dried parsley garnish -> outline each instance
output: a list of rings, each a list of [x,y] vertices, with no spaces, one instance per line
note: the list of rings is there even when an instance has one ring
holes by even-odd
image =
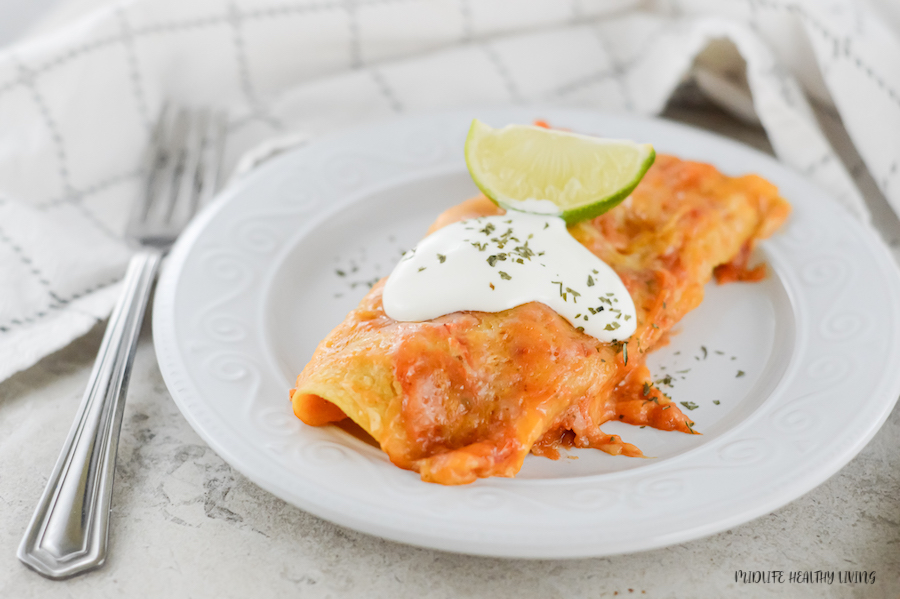
[[[560,297],[562,297],[566,302],[567,300],[567,295],[565,291],[563,289],[563,283],[560,281],[551,281],[551,284],[554,284],[559,285],[559,291]]]

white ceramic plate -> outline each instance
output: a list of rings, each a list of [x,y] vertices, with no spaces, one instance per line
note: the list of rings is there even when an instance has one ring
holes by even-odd
[[[154,302],[154,337],[161,370],[174,399],[191,425],[225,460],[257,484],[290,503],[342,525],[398,541],[452,551],[499,556],[552,558],[617,554],[682,542],[723,530],[776,509],[820,484],[859,452],[884,421],[900,393],[900,279],[891,257],[876,235],[836,206],[825,194],[772,159],[736,143],[672,123],[566,110],[508,109],[405,118],[324,139],[275,159],[233,187],[182,236],[166,265]],[[308,428],[293,416],[287,393],[317,344],[420,237],[438,212],[476,193],[463,161],[463,144],[471,119],[476,116],[495,126],[541,118],[576,131],[653,143],[658,151],[713,163],[728,174],[759,173],[777,184],[795,209],[785,229],[759,248],[771,275],[761,284],[710,285],[703,305],[685,318],[671,345],[650,356],[655,377],[672,376],[671,397],[699,406],[690,412],[702,437],[611,423],[602,428],[640,446],[651,459],[612,457],[595,450],[579,450],[558,461],[529,456],[517,479],[491,479],[456,488],[423,483],[416,474],[393,467],[379,450],[335,427]]]

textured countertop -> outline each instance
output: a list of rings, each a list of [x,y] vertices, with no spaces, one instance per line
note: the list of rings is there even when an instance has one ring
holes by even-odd
[[[712,537],[653,551],[601,559],[525,561],[464,556],[401,545],[342,528],[304,512],[259,489],[218,457],[187,424],[171,399],[156,364],[148,322],[141,337],[126,408],[119,451],[108,562],[99,570],[61,583],[44,579],[17,562],[15,551],[80,402],[102,334],[102,327],[29,369],[0,384],[0,598],[107,597],[514,597],[521,598],[642,596],[651,597],[900,597],[900,409],[895,409],[873,440],[854,460],[824,484],[776,512]],[[666,116],[699,124],[767,150],[766,140],[759,130],[736,122],[713,110],[670,109]],[[897,219],[864,183],[877,225],[899,259]],[[784,582],[735,582],[738,571],[783,571]],[[790,571],[835,572],[834,581],[789,583]],[[838,572],[875,572],[875,584],[839,582]]]

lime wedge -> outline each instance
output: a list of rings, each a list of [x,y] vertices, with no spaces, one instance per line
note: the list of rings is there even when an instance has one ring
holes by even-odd
[[[511,125],[501,129],[494,129],[476,119],[470,128],[465,146],[465,156],[468,169],[475,183],[486,196],[505,209],[560,216],[569,224],[597,216],[619,204],[634,189],[653,162],[656,155],[651,145],[624,140],[604,139],[533,126]]]

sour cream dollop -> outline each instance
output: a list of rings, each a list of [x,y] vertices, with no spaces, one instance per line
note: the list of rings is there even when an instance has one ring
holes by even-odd
[[[564,221],[556,216],[511,211],[501,216],[488,216],[457,222],[442,228],[425,238],[412,250],[406,253],[388,278],[383,293],[383,304],[386,314],[394,320],[412,322],[428,320],[457,311],[500,312],[532,301],[543,302],[580,330],[602,341],[624,340],[635,332],[636,314],[633,302],[622,281],[614,271],[569,234]]]

